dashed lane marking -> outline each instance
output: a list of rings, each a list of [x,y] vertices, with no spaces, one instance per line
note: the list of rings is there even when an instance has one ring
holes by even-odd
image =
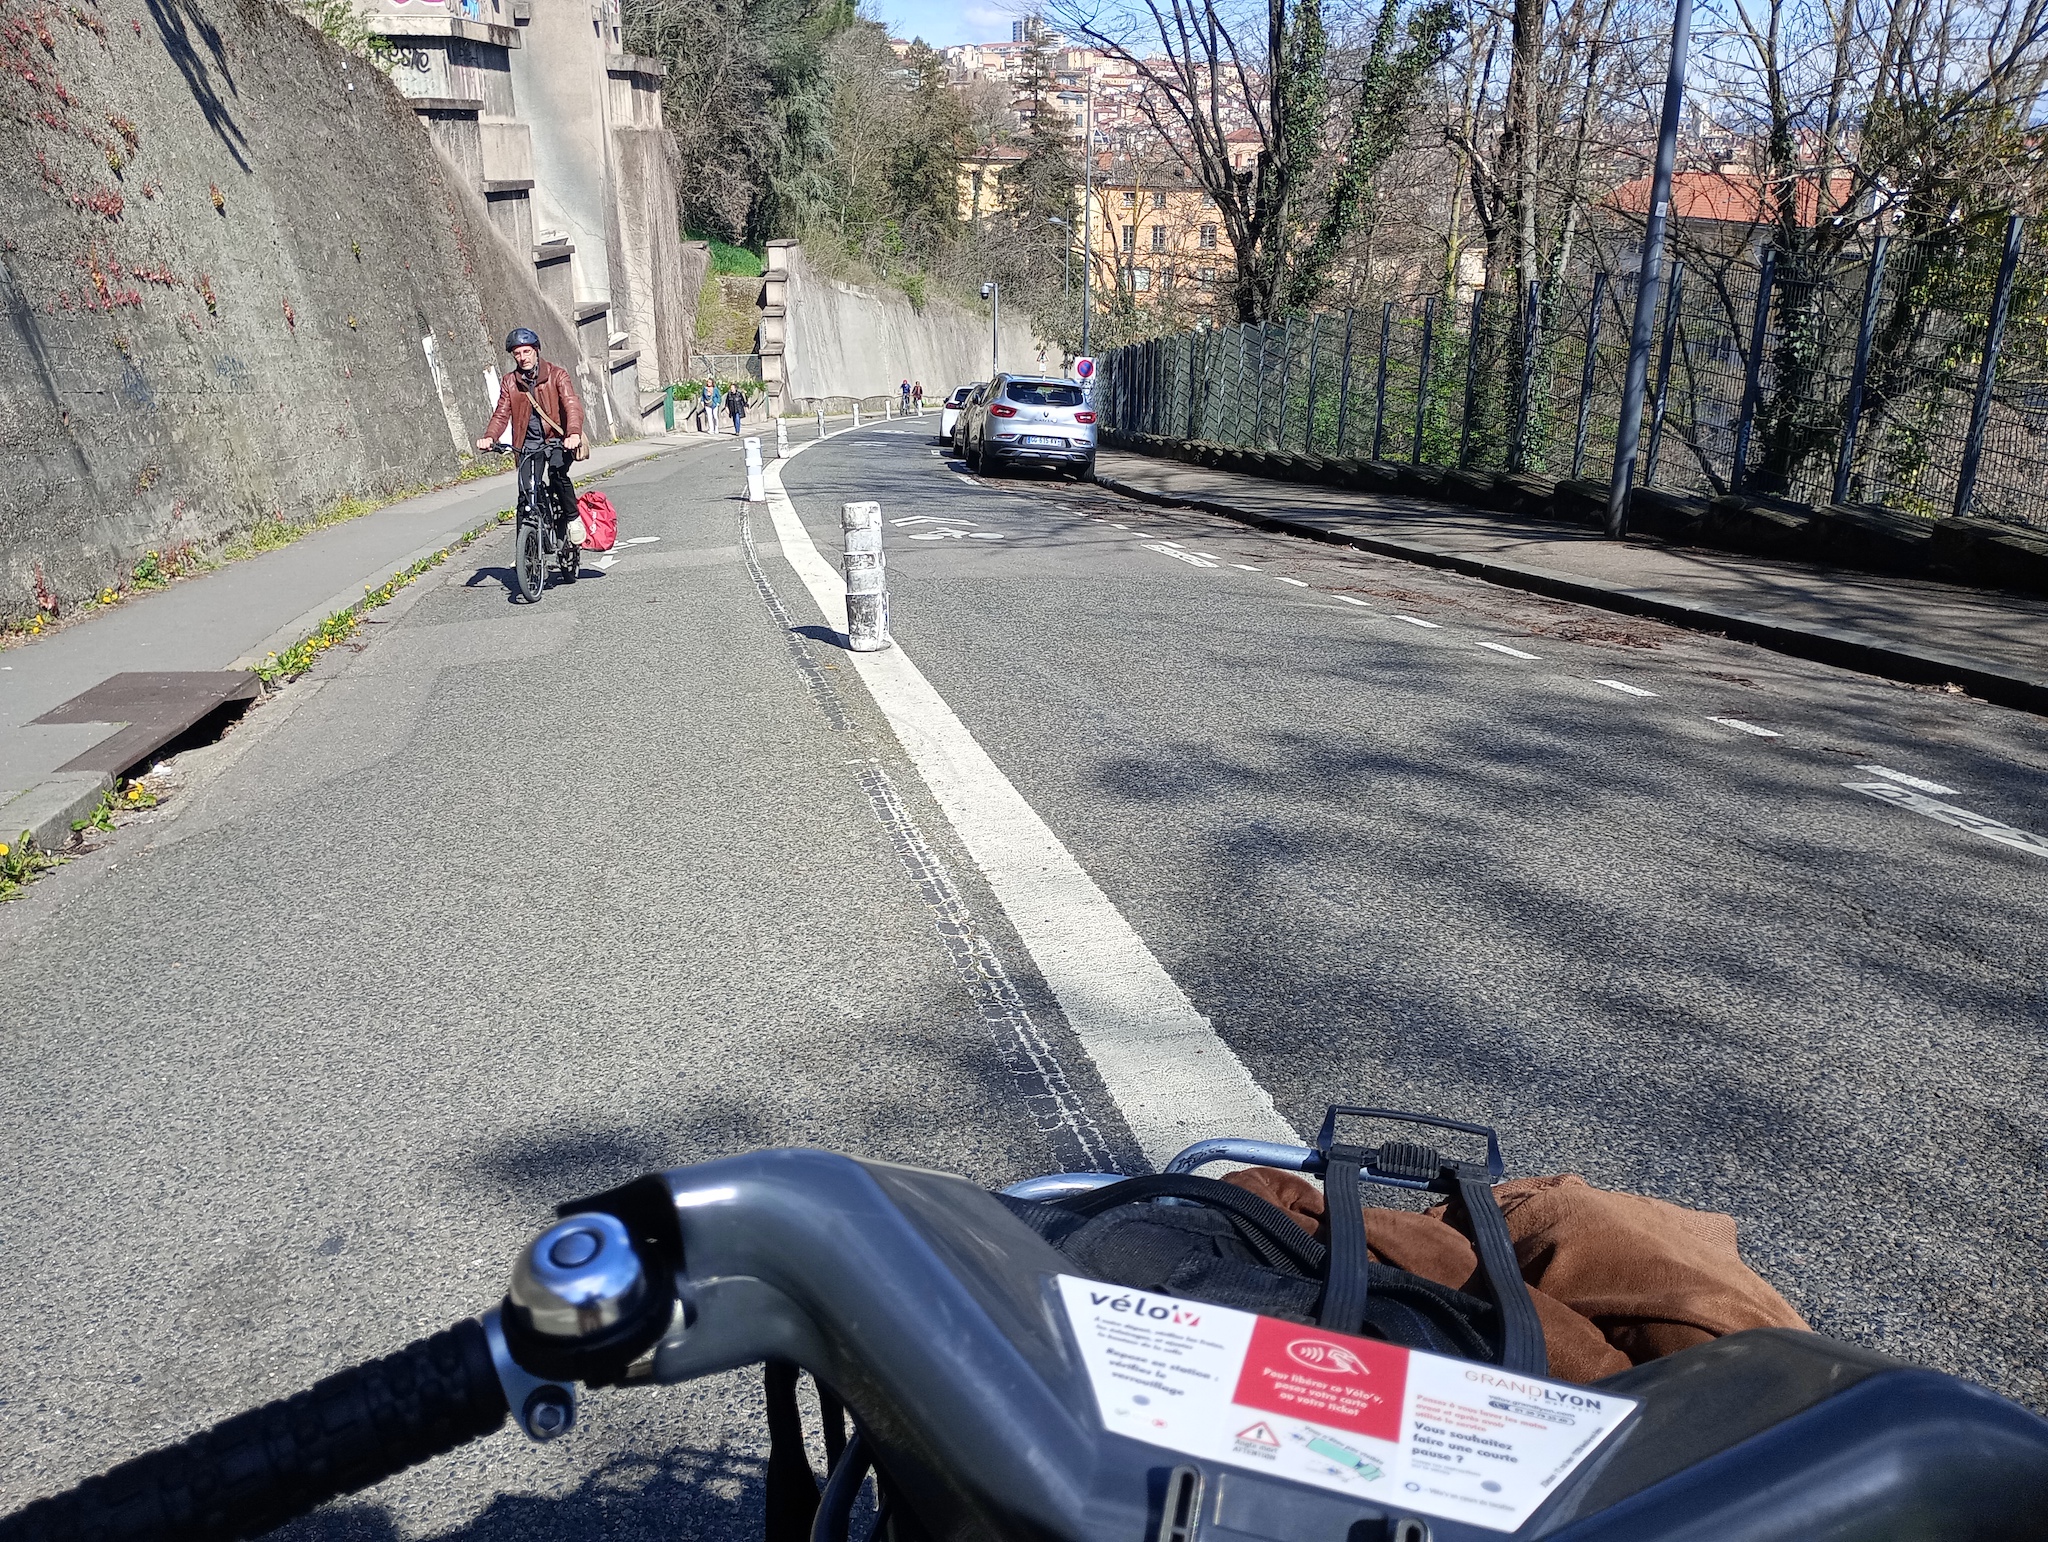
[[[1411,625],[1422,628],[1435,629],[1441,629],[1441,624],[1424,619],[1403,614],[1397,614],[1395,618]]]
[[[1764,738],[1774,738],[1783,737],[1782,733],[1743,720],[1730,717],[1709,717],[1707,720],[1739,731],[1751,735]]]
[[[1150,543],[1144,548],[1163,554],[1199,568],[1213,569],[1217,566],[1215,562],[1201,558],[1192,553],[1174,548],[1165,543]]]
[[[1874,764],[1860,764],[1857,769],[1882,777],[1899,784],[1925,793],[1937,795],[1955,795],[1959,790],[1938,783]]]
[[[1264,570],[1252,565],[1241,563],[1231,563],[1233,567],[1246,572],[1261,572]]]
[[[1660,694],[1623,681],[1612,679],[1599,679],[1594,682],[1622,693],[1637,697],[1654,697]]]
[[[1370,608],[1367,602],[1348,595],[1339,594],[1332,597],[1339,601],[1359,608]]]
[[[2048,857],[2048,842],[2037,836],[1985,816],[1941,802],[1906,787],[1885,781],[1870,783],[1843,783],[1845,788],[1975,834],[1989,840],[2040,856]]]
[[[1273,575],[1282,583],[1298,587],[1310,587],[1308,582],[1281,575]]]
[[[1504,644],[1482,640],[1476,644],[1481,647],[1511,657],[1523,660],[1537,660],[1538,656]]]
[[[631,537],[618,544],[630,546],[657,542],[662,538],[652,535]]]

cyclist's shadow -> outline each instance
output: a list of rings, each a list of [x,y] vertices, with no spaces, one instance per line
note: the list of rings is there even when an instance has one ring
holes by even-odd
[[[462,585],[466,589],[475,589],[495,582],[503,588],[508,603],[519,603],[521,596],[515,570],[510,565],[500,566],[483,566],[475,569]],[[575,581],[578,585],[607,577],[606,569],[586,565],[579,572]],[[563,581],[550,569],[545,580],[544,593],[563,587]]]

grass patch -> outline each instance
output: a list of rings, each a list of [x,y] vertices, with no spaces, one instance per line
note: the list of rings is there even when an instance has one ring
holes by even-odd
[[[712,276],[730,276],[761,277],[765,271],[765,263],[761,256],[744,247],[730,244],[711,236],[691,234],[690,239],[701,239],[707,242],[711,259],[710,272]]]
[[[29,831],[23,831],[13,842],[0,842],[0,902],[16,899],[37,876],[60,865],[60,858],[41,852]]]
[[[71,821],[73,834],[82,835],[89,831],[112,833],[115,829],[114,814],[135,811],[156,807],[160,801],[142,780],[130,780],[120,792],[105,791],[93,813],[83,819]]]

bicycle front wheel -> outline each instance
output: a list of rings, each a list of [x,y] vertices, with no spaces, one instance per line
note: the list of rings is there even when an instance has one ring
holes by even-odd
[[[545,581],[545,560],[538,521],[529,518],[519,521],[515,539],[515,573],[520,594],[527,603],[536,603],[541,596]]]

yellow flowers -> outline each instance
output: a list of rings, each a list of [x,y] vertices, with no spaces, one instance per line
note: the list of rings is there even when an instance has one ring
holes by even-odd
[[[4,857],[10,854],[11,848],[7,843],[0,843],[0,857]]]

